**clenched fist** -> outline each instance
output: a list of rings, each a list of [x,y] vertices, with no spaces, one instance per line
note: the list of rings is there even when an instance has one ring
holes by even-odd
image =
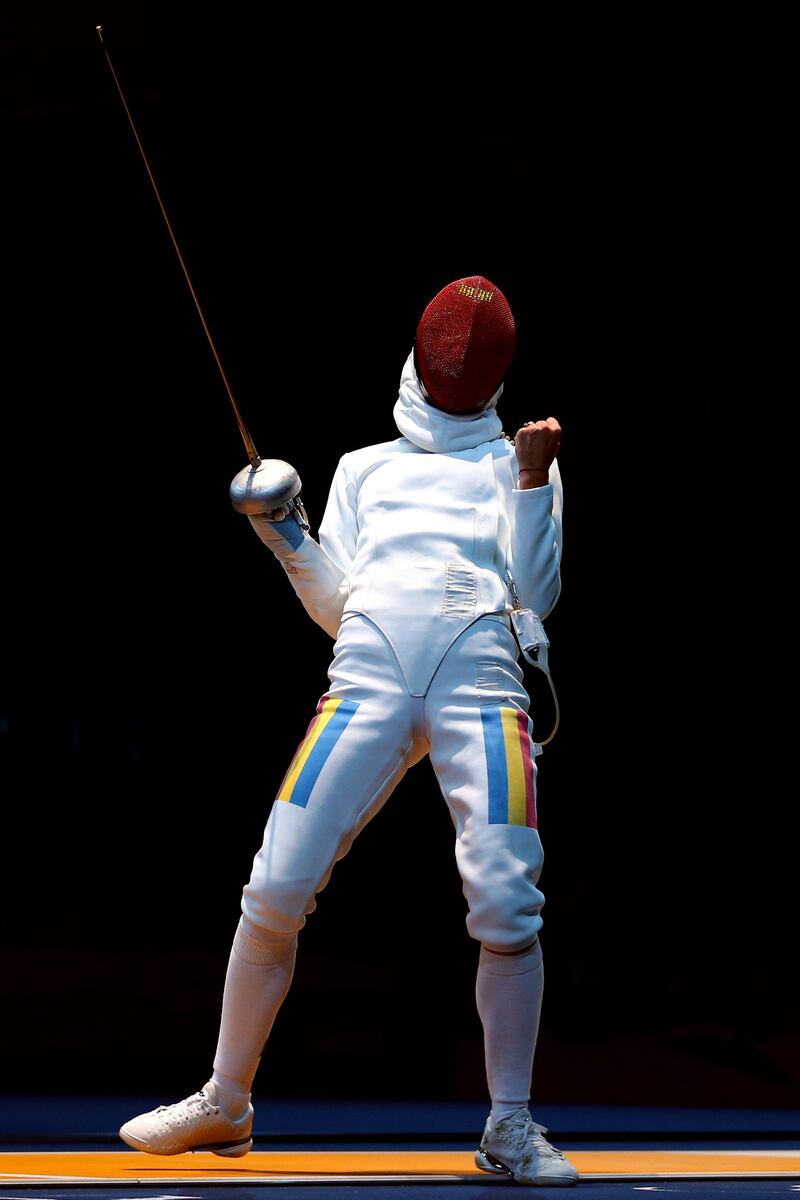
[[[542,486],[548,482],[549,469],[560,448],[561,430],[559,422],[553,416],[543,420],[527,423],[518,430],[514,439],[515,452],[519,468],[520,480],[520,488],[524,489]]]

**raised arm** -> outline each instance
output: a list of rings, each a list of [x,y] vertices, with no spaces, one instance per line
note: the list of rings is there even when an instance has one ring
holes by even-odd
[[[529,422],[517,432],[514,441],[518,470],[518,487],[512,491],[511,525],[511,564],[521,604],[532,609],[543,619],[551,612],[557,602],[561,588],[560,568],[563,536],[562,527],[563,490],[556,455],[560,447],[561,427],[552,416],[545,421]]]

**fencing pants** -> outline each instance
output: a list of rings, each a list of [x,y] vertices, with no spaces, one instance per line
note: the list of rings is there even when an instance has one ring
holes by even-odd
[[[466,629],[445,654],[424,697],[411,697],[396,659],[383,634],[365,616],[353,615],[342,623],[329,672],[330,683],[279,788],[240,903],[244,917],[266,937],[291,935],[302,928],[337,861],[346,855],[358,834],[377,813],[412,765],[428,754],[455,828],[455,853],[467,906],[467,932],[489,950],[503,954],[521,951],[537,939],[544,897],[537,885],[544,857],[536,825],[536,768],[526,692],[514,637],[504,617],[482,617]]]

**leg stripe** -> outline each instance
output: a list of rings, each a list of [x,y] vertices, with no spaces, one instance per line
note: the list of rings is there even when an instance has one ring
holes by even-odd
[[[312,720],[285,776],[277,795],[277,799],[306,807],[313,787],[327,759],[358,707],[357,702],[325,696],[319,703],[316,716]]]
[[[502,710],[495,708],[483,708],[481,712],[483,727],[488,779],[488,824],[507,823],[508,817],[508,778],[502,722]]]
[[[534,767],[530,744],[530,723],[525,713],[516,708],[485,708],[481,710],[487,767],[488,787],[488,823],[525,825],[535,828],[537,823],[535,802]]]
[[[531,748],[532,723],[524,712],[517,711],[519,745],[523,764],[523,771],[525,791],[525,815],[524,824],[532,828],[537,829],[537,819],[535,785],[535,768]]]

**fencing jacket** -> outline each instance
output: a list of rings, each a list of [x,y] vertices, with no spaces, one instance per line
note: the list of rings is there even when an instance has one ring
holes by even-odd
[[[337,464],[317,541],[291,517],[274,523],[259,515],[248,516],[255,530],[281,561],[293,587],[310,616],[335,639],[347,617],[362,613],[380,629],[395,652],[411,695],[424,695],[445,652],[462,631],[482,616],[507,612],[511,604],[506,572],[513,576],[521,604],[546,618],[559,597],[562,536],[562,485],[556,460],[552,464],[546,486],[519,490],[517,461],[512,443],[504,435],[496,407],[502,385],[479,415],[451,415],[428,405],[415,370],[411,353],[404,366],[394,416],[401,437],[345,453]]]

